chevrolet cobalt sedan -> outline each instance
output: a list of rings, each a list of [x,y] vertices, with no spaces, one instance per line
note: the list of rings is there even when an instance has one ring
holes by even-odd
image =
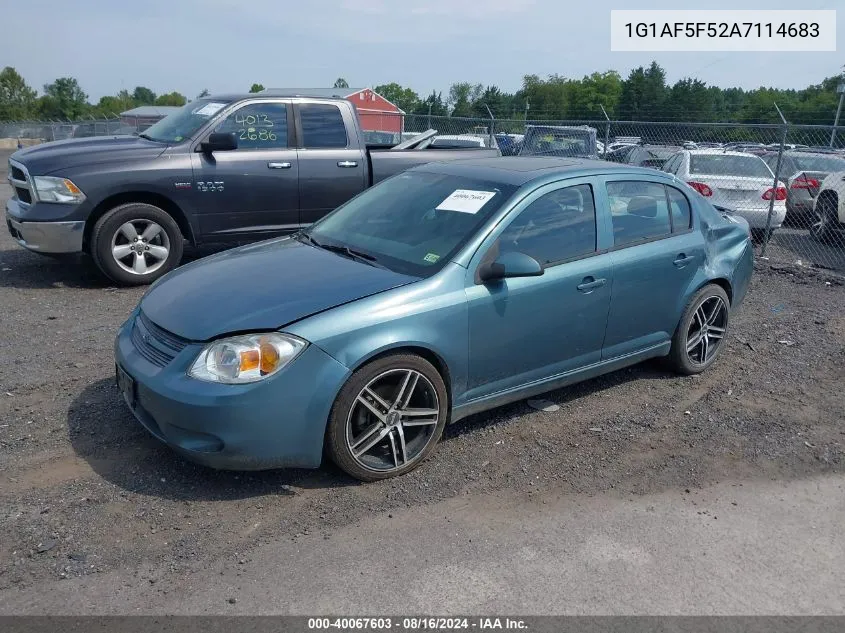
[[[154,284],[119,330],[115,344],[117,383],[132,413],[151,434],[191,460],[223,470],[319,466],[324,453],[352,477],[373,481],[402,474],[418,466],[434,449],[447,422],[660,356],[683,375],[704,371],[722,352],[731,318],[746,293],[753,268],[748,223],[716,208],[675,176],[653,170],[588,160],[514,157],[428,164],[397,175],[370,189],[297,234],[224,252],[175,270]]]

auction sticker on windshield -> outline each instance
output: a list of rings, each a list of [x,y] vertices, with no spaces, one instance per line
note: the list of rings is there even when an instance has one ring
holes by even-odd
[[[217,102],[210,102],[205,105],[194,113],[201,116],[210,117],[214,115],[222,109],[226,104]]]
[[[488,201],[496,195],[496,192],[466,190],[458,189],[451,194],[435,208],[439,211],[451,211],[474,214],[478,212]]]

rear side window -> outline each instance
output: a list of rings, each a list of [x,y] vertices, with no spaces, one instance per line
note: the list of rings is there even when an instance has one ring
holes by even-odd
[[[303,141],[303,147],[311,149],[331,149],[346,148],[348,144],[346,128],[339,107],[328,104],[302,104],[300,108],[300,113]]]
[[[683,193],[673,187],[665,187],[669,200],[672,222],[672,228],[675,233],[683,232],[687,230],[691,227],[691,211],[689,201]]]
[[[668,236],[671,232],[671,228],[666,193],[663,185],[644,181],[622,181],[607,183],[607,190],[611,207],[614,238],[614,245],[618,247]]]

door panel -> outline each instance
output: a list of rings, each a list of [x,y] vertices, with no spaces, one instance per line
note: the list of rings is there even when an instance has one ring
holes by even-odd
[[[346,119],[347,115],[335,104],[303,103],[296,106],[302,147],[298,150],[300,201],[300,222],[304,225],[314,222],[361,192],[366,187],[367,171],[367,157],[362,149],[352,149],[356,144],[350,141],[347,130],[355,129],[354,121]]]
[[[550,185],[533,194],[512,213],[513,219],[491,236],[470,264],[467,291],[469,322],[469,366],[467,399],[471,400],[599,362],[610,301],[613,272],[610,254],[596,254],[597,232],[594,198],[589,180],[571,182],[570,186]],[[483,284],[477,283],[473,276],[479,264],[510,250],[528,254],[544,265],[544,274],[538,277],[514,278]]]
[[[296,229],[299,225],[299,171],[297,151],[289,148],[289,104],[278,102],[247,103],[228,115],[214,131],[236,133],[239,145],[237,150],[208,154],[196,151],[192,156],[194,180],[193,195],[204,239],[213,240],[259,235],[270,235]]]
[[[689,200],[678,189],[651,182],[629,181],[608,182],[607,193],[611,208],[615,210],[612,216],[616,244],[623,247],[611,252],[614,274],[612,296],[602,357],[606,360],[638,351],[670,340],[680,318],[679,301],[704,263],[705,247],[703,235],[696,229],[690,230]]]

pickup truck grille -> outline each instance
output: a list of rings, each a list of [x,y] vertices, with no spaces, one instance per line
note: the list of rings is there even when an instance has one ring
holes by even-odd
[[[10,158],[9,163],[8,180],[13,189],[13,198],[26,205],[32,204],[33,198],[33,189],[31,179],[26,169],[22,164],[14,162]]]
[[[160,367],[166,367],[187,345],[188,341],[157,326],[142,313],[135,320],[132,331],[132,341],[139,354],[151,363]]]

